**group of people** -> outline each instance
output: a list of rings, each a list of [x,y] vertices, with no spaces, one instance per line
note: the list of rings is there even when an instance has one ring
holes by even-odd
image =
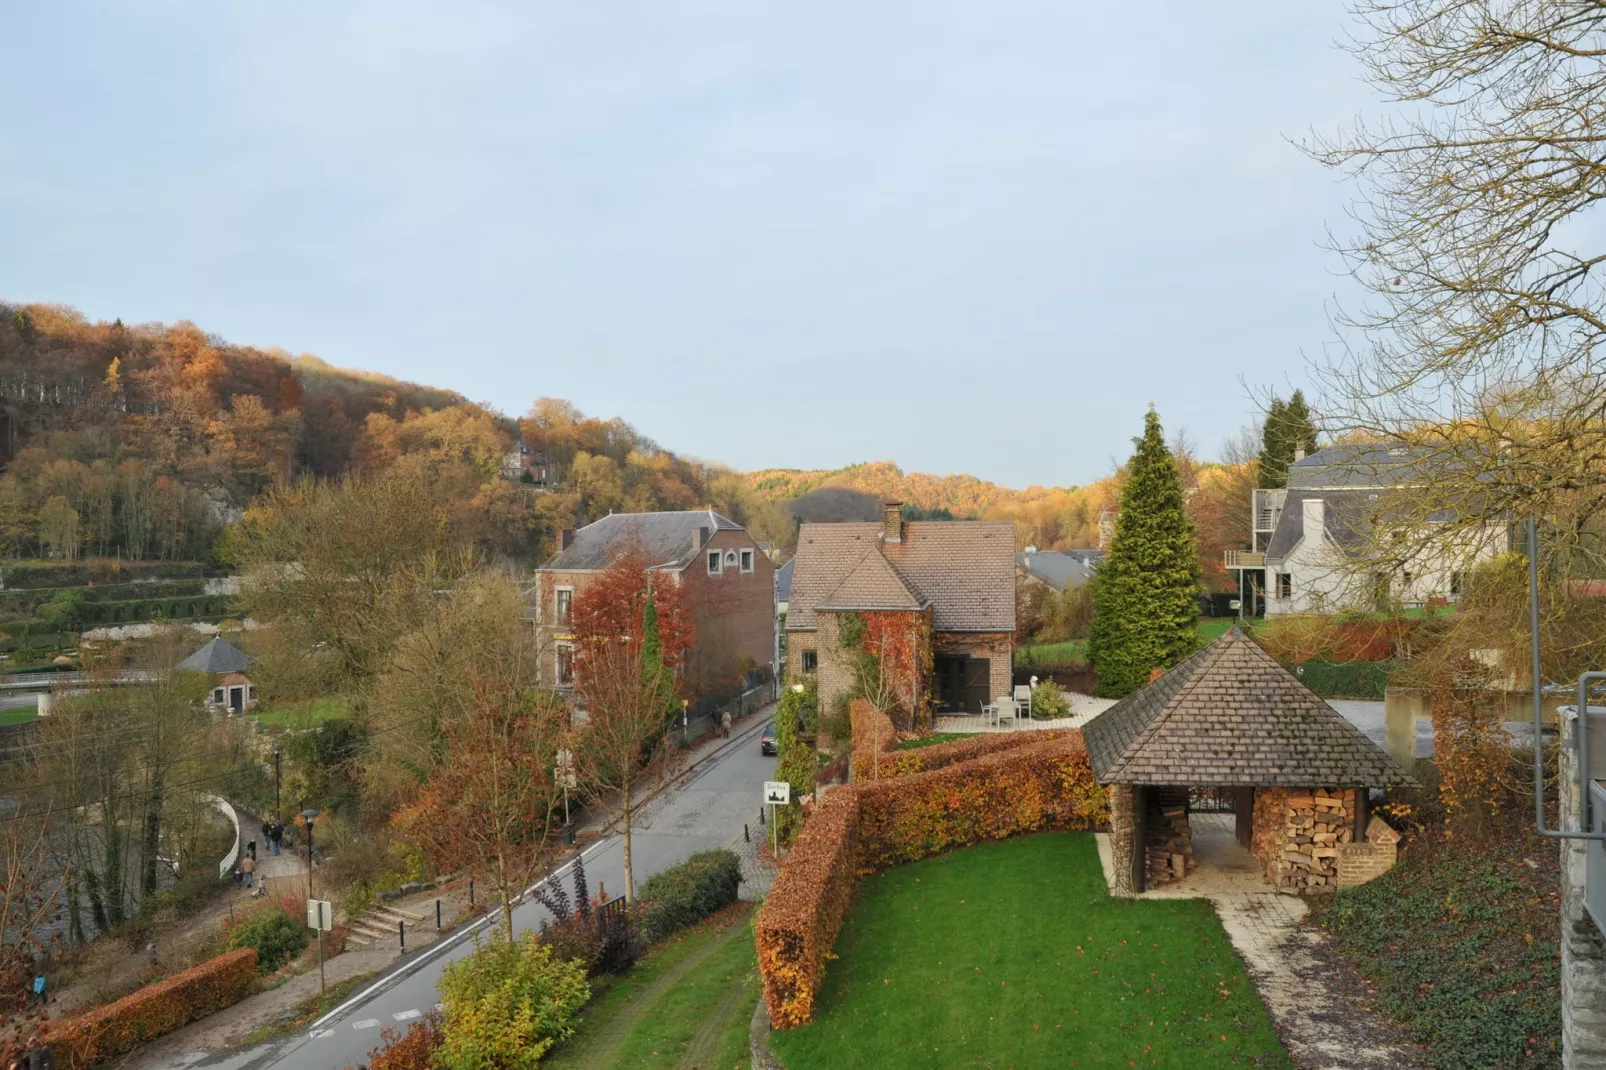
[[[245,849],[236,865],[235,875],[236,883],[250,889],[256,887],[255,874],[257,866],[257,840],[251,840],[246,844]],[[284,823],[276,818],[271,818],[261,826],[263,843],[277,856],[281,853],[285,827]]]

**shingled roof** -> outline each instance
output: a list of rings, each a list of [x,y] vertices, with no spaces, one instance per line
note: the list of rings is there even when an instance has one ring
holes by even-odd
[[[804,523],[800,529],[786,630],[807,631],[817,628],[816,609],[915,608],[930,603],[935,631],[1013,632],[1015,625],[1014,527],[1011,522],[955,521],[905,521],[898,541],[884,540],[882,523]],[[900,598],[896,603],[872,603],[871,599],[883,596]],[[889,572],[906,592],[901,594],[887,582]]]
[[[545,570],[600,570],[608,568],[619,551],[637,546],[656,567],[681,568],[698,556],[702,543],[716,531],[743,530],[741,525],[709,509],[697,510],[610,514],[574,532],[572,544],[554,554],[541,568]]]
[[[220,636],[216,636],[177,665],[179,669],[210,674],[218,674],[245,671],[249,665],[249,658],[245,653]]]
[[[1304,787],[1392,787],[1413,782],[1391,757],[1236,628],[1098,716],[1082,732],[1098,783]]]

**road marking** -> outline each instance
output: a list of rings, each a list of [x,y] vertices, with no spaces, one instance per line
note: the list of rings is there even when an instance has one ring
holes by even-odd
[[[393,1017],[397,1022],[416,1018],[421,1016],[421,1012],[416,1009],[393,1013]]]
[[[314,1030],[311,1035],[312,1040],[334,1035],[335,1031],[333,1028],[325,1028],[327,1029]]]
[[[366,1019],[353,1023],[354,1030],[363,1030],[376,1027],[380,1024],[378,1019]]]

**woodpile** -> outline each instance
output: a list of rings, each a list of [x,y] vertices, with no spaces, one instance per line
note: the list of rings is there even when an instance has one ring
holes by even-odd
[[[1152,787],[1149,793],[1144,825],[1145,841],[1146,887],[1155,887],[1182,879],[1194,870],[1195,864],[1192,842],[1192,830],[1188,815],[1188,797],[1186,788],[1166,788]]]
[[[1335,891],[1338,885],[1338,862],[1340,846],[1352,842],[1355,817],[1356,794],[1354,789],[1316,789],[1312,791],[1294,790],[1283,801],[1283,834],[1277,850],[1268,861],[1267,877],[1279,890],[1292,893]]]

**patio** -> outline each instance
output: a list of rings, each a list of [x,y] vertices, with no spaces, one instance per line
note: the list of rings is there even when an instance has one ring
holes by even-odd
[[[1067,694],[1070,704],[1070,716],[1048,720],[1033,720],[1023,714],[1012,723],[1006,718],[1002,723],[994,723],[990,717],[981,713],[954,715],[937,714],[933,731],[940,733],[985,733],[1030,730],[1049,730],[1082,727],[1117,701],[1073,692]]]

